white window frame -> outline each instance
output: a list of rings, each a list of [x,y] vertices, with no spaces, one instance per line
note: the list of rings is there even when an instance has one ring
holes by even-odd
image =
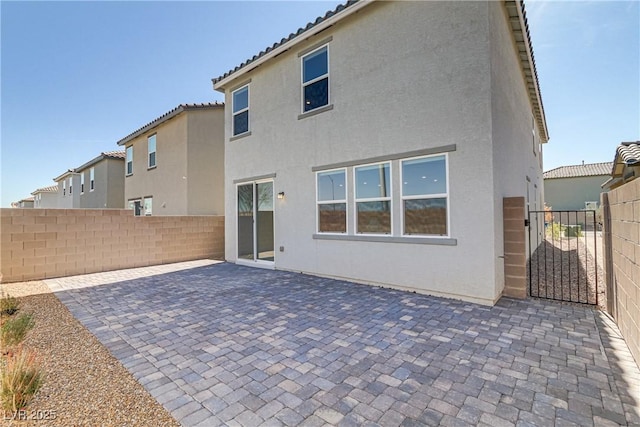
[[[90,170],[90,192],[93,192],[95,189],[95,172],[94,167],[91,167]]]
[[[373,163],[361,164],[353,167],[353,186],[354,208],[353,214],[355,227],[354,232],[355,235],[378,235],[389,236],[393,235],[393,203],[392,199],[393,189],[393,168],[391,160]],[[387,197],[365,198],[357,198],[357,184],[358,186],[356,170],[363,167],[383,165],[388,163],[389,167],[389,194]],[[358,203],[375,202],[379,201],[388,201],[390,208],[390,228],[388,233],[384,232],[358,232]]]
[[[349,234],[348,225],[349,206],[348,205],[349,194],[348,175],[347,168],[334,168],[336,169],[331,169],[316,171],[315,182],[316,218],[316,233],[321,234],[345,235]],[[331,172],[335,172],[337,171],[343,171],[345,179],[345,199],[320,201],[318,199],[318,178],[320,174]],[[324,204],[339,204],[344,202],[345,206],[345,232],[334,232],[320,231],[320,224],[319,205]]]
[[[125,176],[129,176],[133,175],[133,145],[131,145],[125,148]],[[129,172],[129,162],[131,165],[131,172]],[[130,157],[129,155],[130,152]]]
[[[80,188],[81,186],[80,193],[81,195],[84,194],[85,176],[85,171],[84,171],[80,173]]]
[[[330,105],[332,100],[331,97],[330,83],[331,79],[330,74],[330,53],[329,44],[327,43],[301,56],[300,70],[301,74],[301,114],[307,114]],[[327,53],[327,73],[317,77],[307,82],[304,81],[304,62],[307,57],[325,48]],[[327,78],[327,104],[309,110],[305,110],[305,87],[325,78]]]
[[[66,197],[66,179],[64,179],[62,180],[63,188],[63,197]]]
[[[148,163],[148,169],[156,168],[157,164],[157,139],[156,135],[158,134],[154,134],[147,137]],[[153,139],[154,146],[154,150],[152,151],[151,152],[150,146],[151,140]],[[154,155],[154,163],[152,166],[151,161],[151,156],[152,152]]]
[[[152,216],[153,212],[153,196],[146,196],[142,201],[142,212],[143,212],[142,216]],[[147,200],[149,200],[151,205],[151,208],[149,213],[148,214],[146,206]]]
[[[71,196],[73,194],[72,191],[73,186],[72,183],[72,177],[73,176],[69,177],[69,195]]]
[[[232,128],[232,137],[242,136],[248,134],[251,130],[251,124],[250,101],[250,85],[249,83],[234,90],[231,95],[232,107],[232,122],[231,120]],[[235,111],[234,101],[235,97],[235,93],[245,89],[246,87],[247,93],[247,107],[241,110]],[[247,116],[248,118],[247,123],[247,130],[243,132],[239,133],[235,133],[235,116],[244,112],[248,112]]]
[[[430,155],[405,158],[399,160],[400,178],[400,218],[400,232],[402,237],[413,238],[422,238],[426,237],[431,238],[440,238],[445,239],[450,238],[451,234],[450,203],[450,195],[449,162],[449,157],[447,152]],[[426,194],[420,195],[404,196],[403,185],[404,181],[403,172],[403,162],[408,161],[434,157],[445,157],[445,167],[446,193]],[[426,199],[436,199],[439,198],[446,198],[446,225],[447,235],[416,234],[405,234],[405,230],[404,225],[405,221],[404,202],[405,200]]]

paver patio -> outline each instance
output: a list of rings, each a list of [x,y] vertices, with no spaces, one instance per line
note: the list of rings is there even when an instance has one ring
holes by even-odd
[[[505,426],[578,425],[583,426],[640,425],[640,373],[614,323],[606,315],[587,307],[535,300],[520,301],[504,299],[491,308],[474,304],[293,273],[250,268],[224,263],[201,262],[174,266],[186,270],[170,272],[171,267],[129,270],[45,281],[72,313],[122,362],[147,390],[184,426],[246,425],[384,425]]]

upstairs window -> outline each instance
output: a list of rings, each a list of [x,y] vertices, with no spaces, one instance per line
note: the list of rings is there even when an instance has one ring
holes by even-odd
[[[387,163],[363,166],[354,168],[355,180],[356,227],[357,233],[376,233],[391,234],[391,183],[390,172],[391,166],[388,161]]]
[[[81,195],[82,194],[84,194],[85,176],[85,172],[83,171],[80,175]]]
[[[133,171],[133,148],[132,146],[128,146],[127,148],[126,146],[126,175],[132,175]]]
[[[447,155],[432,156],[405,160],[401,162],[402,181],[402,199],[403,235],[415,235],[448,236],[448,214]]]
[[[152,168],[156,166],[156,136],[155,134],[148,137],[148,168]]]
[[[335,233],[346,233],[347,226],[346,223],[346,171],[344,169],[330,171],[317,173],[317,202],[318,224],[318,232]]]
[[[233,136],[240,135],[249,132],[249,86],[247,85],[236,90],[232,94],[233,127]]]
[[[69,195],[73,194],[72,193],[72,178],[69,178]]]
[[[326,45],[302,57],[302,84],[303,102],[302,111],[307,112],[325,106],[329,104],[329,80],[328,47]]]
[[[90,170],[90,191],[94,191],[95,185],[95,171],[93,166]]]
[[[63,196],[66,196],[66,179],[62,181],[63,187]]]

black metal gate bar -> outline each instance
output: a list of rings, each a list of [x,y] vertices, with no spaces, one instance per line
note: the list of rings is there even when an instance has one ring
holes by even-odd
[[[529,229],[529,258],[528,262],[529,296],[594,305],[598,305],[597,237],[596,212],[592,210],[549,210],[545,211],[528,211]],[[593,233],[593,261],[589,262],[590,255],[588,236],[589,231]],[[594,274],[590,274],[591,269]]]

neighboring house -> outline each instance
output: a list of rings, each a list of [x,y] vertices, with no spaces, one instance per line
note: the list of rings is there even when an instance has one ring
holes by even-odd
[[[542,208],[542,144],[549,140],[523,5],[520,1],[482,2],[348,2],[212,81],[215,89],[225,93],[226,260],[248,265],[304,272],[491,304],[499,299],[504,288],[503,197],[525,196],[530,207]]]
[[[53,179],[58,184],[57,199],[57,207],[61,209],[71,209],[80,207],[79,200],[80,194],[79,190],[80,184],[80,175],[76,173],[75,169],[69,169],[57,177]]]
[[[633,142],[623,142],[617,147],[614,161],[610,170],[610,178],[601,186],[607,191],[612,190],[628,182],[640,177],[640,140]]]
[[[124,208],[124,187],[125,151],[110,151],[103,153],[81,166],[75,169],[79,176],[79,208],[102,209],[120,209]]]
[[[12,207],[23,208],[33,208],[34,206],[34,197],[27,197],[29,198],[22,199],[17,202],[13,203],[12,202]]]
[[[36,189],[35,191],[31,193],[34,197],[34,208],[58,208],[58,185],[55,185]]]
[[[149,123],[122,139],[116,144],[125,147],[125,191],[124,200],[127,208],[135,209],[136,215],[224,215],[224,104],[218,103],[207,104],[183,104]]]
[[[613,163],[609,162],[587,164],[583,163],[578,165],[563,166],[544,172],[544,198],[545,204],[554,210],[594,210],[598,208],[600,200],[601,186],[611,174]]]

